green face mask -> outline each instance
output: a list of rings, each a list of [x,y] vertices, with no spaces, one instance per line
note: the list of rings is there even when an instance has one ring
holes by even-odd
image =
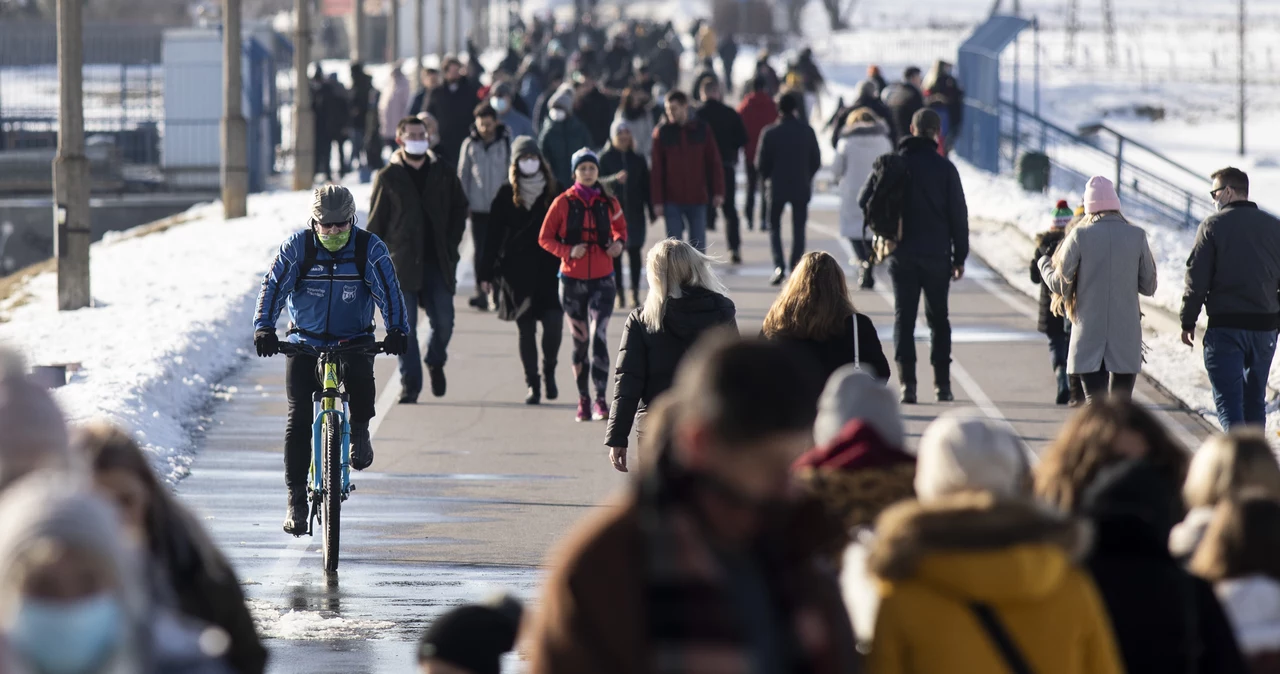
[[[344,232],[333,234],[326,234],[318,233],[317,235],[322,245],[330,252],[335,252],[343,248],[349,241],[351,234],[351,229]]]

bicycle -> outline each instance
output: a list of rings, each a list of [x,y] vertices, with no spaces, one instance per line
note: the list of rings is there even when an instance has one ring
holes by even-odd
[[[346,354],[376,354],[384,350],[383,342],[368,342],[322,347],[284,342],[279,345],[281,355],[306,355],[318,358],[317,373],[323,388],[313,395],[314,417],[312,432],[313,453],[308,482],[308,499],[311,505],[307,535],[314,535],[312,525],[318,518],[323,528],[322,536],[324,567],[327,573],[336,573],[339,559],[341,505],[356,488],[350,481],[350,424],[348,418],[348,394],[342,389],[342,369],[338,356]]]

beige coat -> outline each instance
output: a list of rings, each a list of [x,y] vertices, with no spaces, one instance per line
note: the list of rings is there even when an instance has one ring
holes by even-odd
[[[1157,272],[1145,230],[1129,223],[1117,214],[1109,214],[1090,224],[1087,219],[1069,233],[1059,248],[1063,266],[1058,270],[1048,258],[1040,258],[1040,268],[1043,280],[1052,293],[1064,295],[1075,294],[1077,314],[1073,317],[1068,366],[1069,374],[1084,374],[1101,370],[1104,362],[1109,373],[1138,374],[1143,363],[1140,295],[1152,296],[1157,288]]]

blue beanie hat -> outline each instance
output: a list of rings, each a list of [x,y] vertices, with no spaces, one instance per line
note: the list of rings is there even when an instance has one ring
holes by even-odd
[[[599,168],[599,161],[597,155],[588,148],[583,148],[573,154],[571,160],[571,171],[575,171],[583,163],[588,162],[594,164]]]

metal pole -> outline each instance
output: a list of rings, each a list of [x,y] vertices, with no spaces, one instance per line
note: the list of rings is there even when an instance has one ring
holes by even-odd
[[[447,38],[448,14],[448,0],[435,0],[438,4],[439,18],[437,28],[437,52],[440,62],[442,68],[443,66],[443,61],[447,53],[447,46],[446,42]]]
[[[388,62],[395,62],[399,57],[399,36],[400,14],[400,0],[390,0],[390,8],[388,16],[387,38],[388,44]]]
[[[1020,118],[1019,82],[1020,78],[1020,38],[1015,38],[1014,45],[1014,69],[1012,86],[1013,104],[1012,149],[1012,160],[1016,166],[1018,159],[1019,138],[1020,132],[1019,126]]]
[[[242,108],[242,77],[241,0],[224,0],[223,13],[223,91],[224,107],[221,123],[221,185],[225,219],[244,217],[247,213],[247,194],[248,188],[246,123]]]
[[[1246,110],[1245,109],[1246,77],[1245,73],[1246,63],[1245,38],[1246,30],[1246,7],[1245,0],[1239,0],[1239,24],[1238,28],[1239,34],[1239,93],[1238,97],[1239,115],[1239,155],[1244,156],[1246,151],[1245,138]]]
[[[425,49],[424,8],[425,0],[414,0],[415,42],[415,53],[416,57],[415,76],[415,83],[418,88],[422,86],[422,76],[424,68]]]
[[[1037,16],[1033,18],[1034,65],[1034,112],[1037,118],[1041,118],[1040,96],[1041,92],[1040,87],[1041,50],[1040,39],[1040,28]]]
[[[310,0],[294,0],[295,15],[294,56],[295,85],[293,119],[294,170],[292,184],[293,190],[307,190],[312,187],[315,173],[315,151],[314,120],[307,72],[310,59]]]
[[[57,57],[59,76],[59,128],[57,153],[53,163],[55,233],[54,252],[57,268],[58,310],[74,310],[88,307],[91,303],[89,253],[91,230],[89,165],[84,153],[82,0],[58,0],[56,7]]]
[[[1125,138],[1116,133],[1117,139],[1116,164],[1116,169],[1115,188],[1118,197],[1122,191],[1122,175],[1123,153]]]
[[[363,53],[365,26],[365,10],[363,0],[353,0],[353,9],[352,20],[353,24],[351,32],[352,37],[350,45],[350,59],[354,61],[361,61]]]
[[[463,24],[462,13],[463,9],[462,0],[453,0],[453,15],[454,21],[453,50],[454,54],[460,57],[464,51],[465,47],[465,41],[462,28]]]

